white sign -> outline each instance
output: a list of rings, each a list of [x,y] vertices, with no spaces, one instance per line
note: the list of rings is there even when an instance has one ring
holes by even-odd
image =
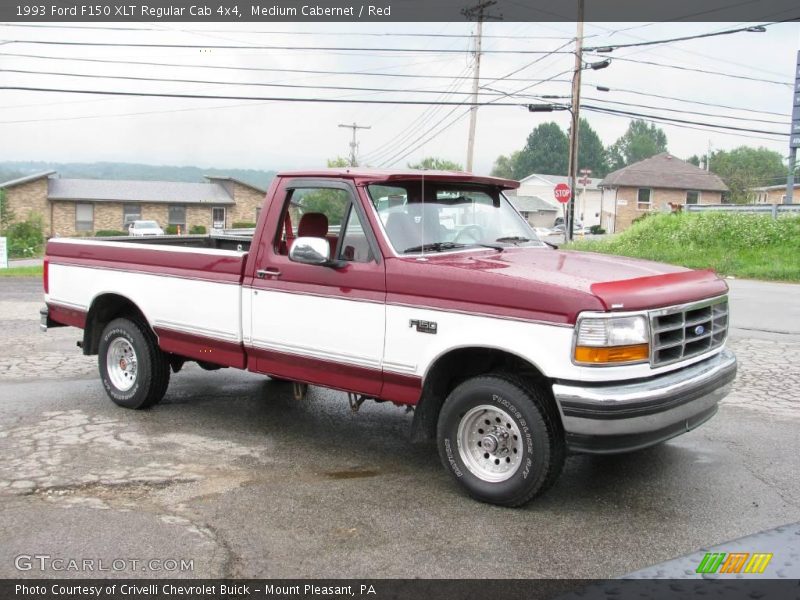
[[[625,199],[620,199],[617,199],[617,205],[620,206],[627,206],[627,200]]]
[[[0,268],[8,268],[7,242],[7,237],[0,237]]]

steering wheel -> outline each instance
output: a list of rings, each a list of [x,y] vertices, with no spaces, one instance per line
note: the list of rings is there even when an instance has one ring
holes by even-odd
[[[484,233],[482,227],[473,224],[461,229],[454,238],[454,242],[458,243],[462,243],[467,241],[476,243],[480,243],[484,237]]]

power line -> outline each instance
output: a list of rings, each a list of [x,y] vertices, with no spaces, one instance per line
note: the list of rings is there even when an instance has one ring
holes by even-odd
[[[788,126],[790,124],[789,120],[780,122],[772,120],[759,119],[751,117],[739,117],[731,115],[723,115],[719,114],[670,108],[650,105],[646,105],[598,98],[586,97],[587,100],[633,107],[637,108],[652,109],[675,113],[691,114],[691,115],[715,117],[719,118],[750,122],[756,122],[779,125],[784,125]]]
[[[154,82],[187,83],[209,85],[220,85],[238,87],[271,87],[297,89],[320,89],[324,90],[381,92],[447,94],[472,95],[472,92],[462,92],[458,91],[447,92],[440,90],[397,88],[378,88],[346,86],[312,85],[252,82],[240,82],[168,78],[109,75],[87,74],[50,71],[40,71],[17,69],[8,69],[0,68],[0,72],[72,77],[96,79],[109,79]],[[502,93],[494,92],[489,95],[502,95]],[[481,95],[487,95],[484,91]]]
[[[612,88],[604,86],[594,86],[606,88],[599,91],[619,92],[675,101],[680,102],[705,106],[735,110],[778,116],[789,118],[791,115],[788,113],[782,113],[760,110],[747,107],[737,106],[693,100],[689,99],[644,92],[634,90],[619,88]]]
[[[416,105],[481,106],[524,106],[519,103],[481,102],[475,103],[466,101],[462,102],[409,100],[377,100],[355,99],[315,98],[234,96],[146,92],[129,92],[105,90],[84,90],[53,88],[45,88],[22,86],[0,86],[0,90],[28,91],[39,92],[121,96],[202,99],[229,100],[275,101],[284,102],[375,104]]]
[[[520,68],[514,70],[501,77],[493,78],[489,81],[487,85],[502,80],[510,81],[515,80],[509,76],[519,73],[547,58],[547,56],[543,56],[537,58]],[[408,139],[410,136],[407,131],[406,133],[397,138],[397,142],[390,141],[388,144],[390,147],[389,153],[393,152],[396,147],[404,142],[404,139]],[[543,80],[535,80],[537,84],[555,80],[560,74],[559,74]],[[372,160],[375,160],[379,156],[384,156],[388,153],[385,150],[376,154],[373,152]],[[425,135],[424,133],[422,136],[418,137],[407,146],[405,147],[407,148],[415,143]],[[571,40],[555,49],[560,50],[570,44],[572,40]],[[446,118],[455,111],[450,111],[444,118]],[[400,158],[401,159],[408,155],[408,153]],[[522,89],[528,89],[527,87]]]
[[[789,137],[789,133],[738,127],[725,125],[679,119],[657,115],[647,114],[621,110],[598,106],[584,105],[582,108],[596,112],[621,115],[632,117],[655,120],[658,119],[662,121],[683,124],[700,125],[712,128],[755,133],[759,133],[784,137]]]
[[[437,54],[446,53],[463,54],[471,51],[467,50],[446,48],[432,49],[369,47],[346,47],[259,45],[209,45],[187,44],[155,44],[112,42],[78,42],[35,40],[1,40],[5,44],[25,44],[66,46],[99,47],[161,48],[182,49],[228,49],[251,50],[304,50],[330,52],[387,52]],[[542,50],[486,50],[485,53],[500,54],[552,54],[552,51]],[[558,52],[562,54],[571,54],[571,52]]]
[[[735,74],[683,66],[629,58],[623,57],[613,57],[613,61],[619,61],[650,65],[681,70],[721,76],[733,78],[741,80],[746,80],[788,86],[793,86],[791,82],[764,79]],[[604,55],[598,55],[597,58],[602,58]]]
[[[586,51],[590,51],[594,52],[598,51],[609,52],[616,49],[650,46],[705,38],[732,34],[744,32],[763,32],[765,27],[777,24],[776,23],[768,23],[753,27],[746,27],[705,33],[659,40],[653,40],[623,44],[615,44],[586,48]]]
[[[231,66],[229,65],[206,65],[137,61],[99,59],[72,57],[63,57],[44,55],[37,55],[17,53],[0,53],[0,57],[7,56],[26,58],[110,64],[125,64],[143,66],[152,66],[182,68],[194,68],[220,70],[292,73],[305,74],[374,76],[383,77],[430,79],[451,79],[456,78],[469,79],[468,76],[456,75],[435,75],[375,72],[371,71],[344,71],[322,70],[279,68]],[[540,79],[516,78],[509,78],[508,81],[534,82],[544,81]]]

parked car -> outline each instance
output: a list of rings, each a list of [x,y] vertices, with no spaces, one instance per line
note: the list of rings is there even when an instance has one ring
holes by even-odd
[[[544,227],[533,227],[534,231],[539,238],[548,237],[553,235],[557,233],[552,230],[552,229]]]
[[[128,230],[129,235],[137,237],[148,236],[164,235],[164,231],[158,224],[156,221],[148,220],[136,220],[129,225]]]
[[[254,236],[231,239],[213,235],[157,244],[55,237],[48,242],[44,261],[42,327],[72,326],[84,329],[80,345],[85,355],[98,355],[100,378],[108,396],[121,407],[144,410],[164,397],[171,377],[189,360],[210,371],[228,366],[295,382],[295,394],[303,396],[307,383],[343,390],[354,412],[368,399],[413,407],[412,440],[435,439],[442,462],[458,484],[479,501],[519,507],[555,484],[568,452],[606,454],[639,450],[687,432],[711,418],[736,377],[736,357],[725,346],[728,328],[727,284],[713,273],[635,259],[557,250],[538,240],[502,192],[520,186],[516,181],[451,172],[398,172],[351,168],[277,174],[264,201]],[[378,210],[377,199],[388,195],[400,199]]]

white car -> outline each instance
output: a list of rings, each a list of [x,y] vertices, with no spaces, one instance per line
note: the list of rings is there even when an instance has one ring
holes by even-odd
[[[163,229],[159,226],[157,222],[149,220],[135,220],[129,226],[128,231],[129,235],[136,237],[149,236],[164,235]]]
[[[534,232],[536,233],[537,237],[542,238],[554,235],[558,233],[546,227],[534,227]]]

